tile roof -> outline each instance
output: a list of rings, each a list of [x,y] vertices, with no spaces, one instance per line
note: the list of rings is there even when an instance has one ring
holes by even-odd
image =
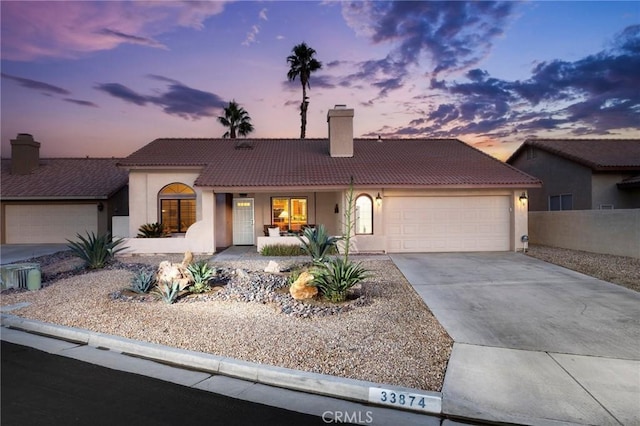
[[[527,146],[532,146],[555,154],[588,167],[595,171],[619,171],[640,169],[640,139],[531,139],[524,142],[506,162],[511,162]]]
[[[354,139],[354,156],[349,158],[334,158],[329,156],[329,139],[157,139],[124,159],[118,164],[128,168],[201,166],[201,172],[196,182],[198,186],[217,188],[304,187],[346,187],[352,175],[357,186],[388,187],[531,187],[540,185],[540,181],[456,139],[398,139],[394,140]]]
[[[28,175],[11,175],[11,159],[1,159],[1,184],[0,195],[2,199],[79,199],[83,198],[94,199],[105,199],[128,183],[128,172],[115,166],[120,159],[88,158],[41,158],[38,168]]]

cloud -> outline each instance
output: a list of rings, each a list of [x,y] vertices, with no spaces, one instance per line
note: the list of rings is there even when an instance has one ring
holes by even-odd
[[[369,2],[343,2],[342,13],[347,24],[358,34],[368,38],[373,44],[387,44],[391,46],[390,52],[385,58],[363,62],[359,65],[360,71],[350,76],[373,82],[373,86],[381,88],[380,97],[385,96],[389,90],[402,86],[411,69],[425,71],[433,77],[468,68],[476,64],[488,54],[495,38],[501,36],[514,7],[512,2],[465,2],[461,1]],[[396,81],[396,85],[384,84]]]
[[[209,17],[220,13],[224,10],[225,2],[190,2],[152,2],[138,1],[132,2],[110,1],[94,2],[90,1],[36,2],[2,1],[0,5],[1,9],[2,45],[1,59],[20,61],[31,61],[44,58],[76,58],[91,52],[114,49],[125,43],[154,48],[167,48],[155,38],[180,26],[198,29],[203,28],[205,20]]]
[[[261,20],[268,21],[267,12],[267,8],[263,8],[259,13],[259,19]]]
[[[257,35],[260,31],[260,27],[257,25],[253,25],[250,30],[247,34],[245,39],[241,44],[245,46],[248,46],[256,42],[256,37]]]
[[[18,82],[20,86],[30,89],[36,90],[45,94],[66,95],[72,94],[69,91],[60,87],[39,81],[29,79],[15,76],[4,73],[1,73],[2,78],[9,79]]]
[[[118,83],[106,83],[102,84],[98,84],[95,88],[108,94],[112,96],[133,104],[137,105],[142,106],[146,105],[149,101],[148,97],[139,94],[125,86]]]
[[[157,41],[150,38],[142,37],[131,35],[105,28],[99,31],[99,34],[110,36],[120,40],[125,43],[136,44],[157,48],[168,49],[165,45]]]
[[[555,60],[539,63],[532,68],[530,77],[525,80],[510,81],[491,77],[487,71],[472,68],[465,74],[466,82],[450,81],[431,78],[430,91],[446,96],[448,100],[424,116],[409,123],[415,133],[427,136],[443,134],[449,137],[458,137],[462,134],[472,134],[496,137],[504,137],[522,132],[562,131],[576,135],[593,134],[604,135],[627,129],[640,129],[640,59],[640,25],[634,25],[626,28],[617,35],[608,49],[574,61]],[[406,134],[406,128],[395,129],[398,134]]]
[[[70,103],[71,103],[82,106],[94,107],[98,107],[98,105],[92,102],[84,100],[81,100],[69,98],[65,98],[64,100]]]
[[[196,120],[201,118],[215,116],[220,109],[228,104],[217,95],[212,93],[191,88],[173,79],[158,75],[148,75],[149,78],[168,83],[168,88],[157,95],[146,95],[140,94],[129,88],[119,83],[105,83],[97,85],[96,89],[127,102],[140,106],[144,106],[148,104],[153,104],[161,107],[165,113],[183,118]]]
[[[167,114],[179,116],[186,119],[197,119],[207,117],[215,116],[217,111],[227,105],[219,96],[212,93],[191,88],[181,84],[172,84],[167,91],[157,97],[149,97],[150,101],[162,107]]]

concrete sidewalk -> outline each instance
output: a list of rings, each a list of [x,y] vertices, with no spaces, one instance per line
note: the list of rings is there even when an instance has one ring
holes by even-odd
[[[459,417],[491,421],[536,425],[578,424],[601,425],[640,425],[640,296],[637,292],[516,253],[450,253],[446,254],[395,254],[390,256],[455,341],[443,388],[443,414]]]

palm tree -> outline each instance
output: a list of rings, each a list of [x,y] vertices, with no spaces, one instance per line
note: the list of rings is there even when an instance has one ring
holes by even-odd
[[[306,134],[307,108],[309,103],[306,94],[307,87],[310,87],[309,80],[311,73],[321,68],[323,64],[314,58],[316,51],[312,48],[308,46],[303,42],[292,49],[293,54],[287,57],[287,61],[290,66],[287,76],[290,81],[294,81],[298,75],[302,86],[302,100],[300,108],[301,112],[301,133],[300,137],[304,139]]]
[[[224,116],[219,116],[218,119],[219,123],[230,129],[222,136],[225,138],[236,138],[236,134],[242,136],[246,136],[254,130],[250,117],[246,110],[238,105],[235,100],[229,102],[228,106],[224,108]]]

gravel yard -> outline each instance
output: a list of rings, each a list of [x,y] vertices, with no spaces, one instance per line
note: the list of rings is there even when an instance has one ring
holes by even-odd
[[[141,257],[122,258],[117,266],[95,272],[68,274],[79,265],[76,259],[60,254],[40,259],[44,275],[57,278],[37,292],[4,291],[0,302],[4,306],[28,301],[30,306],[10,312],[22,317],[145,341],[266,364],[325,374],[440,392],[453,342],[449,336],[395,266],[386,256],[364,256],[359,259],[372,274],[362,285],[360,300],[350,302],[350,309],[337,313],[311,316],[306,318],[286,313],[279,304],[261,301],[246,302],[233,297],[228,300],[212,300],[205,298],[167,305],[162,302],[146,302],[124,301],[112,295],[129,286],[133,271],[142,263],[155,266],[162,260],[180,261],[183,256]],[[251,259],[231,262],[211,262],[217,268],[242,268],[248,271],[263,271],[269,261],[256,257]],[[284,258],[279,261],[284,268],[307,259]],[[278,297],[291,297],[282,291]]]
[[[640,259],[635,258],[594,253],[544,246],[530,245],[527,255],[592,276],[602,280],[612,282],[636,291],[640,291]]]

